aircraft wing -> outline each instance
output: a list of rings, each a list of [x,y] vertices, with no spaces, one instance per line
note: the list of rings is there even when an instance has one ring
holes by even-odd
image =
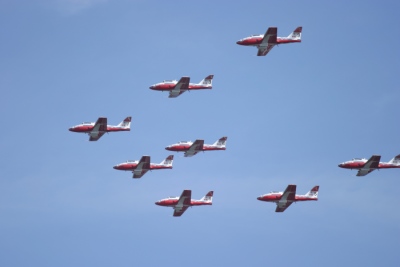
[[[100,117],[96,122],[91,132],[89,133],[90,137],[89,141],[96,141],[102,137],[107,130],[107,119],[108,118]]]
[[[378,168],[381,156],[379,155],[373,155],[358,172],[356,176],[364,176],[368,174]]]
[[[184,206],[180,208],[176,208],[175,206],[174,211],[173,217],[174,215],[174,217],[178,217],[180,216],[187,210],[189,206]]]
[[[190,147],[184,154],[185,157],[189,157],[198,154],[196,153],[203,150],[204,140],[202,140],[198,139],[200,140],[195,140],[195,141]]]
[[[173,90],[169,92],[169,98],[175,98],[184,93],[186,91],[180,91],[176,93],[175,93]]]
[[[268,54],[268,52],[276,45],[270,44],[269,43],[266,47],[262,46],[258,47],[258,51],[257,56],[264,56]]]
[[[142,170],[136,170],[136,168],[133,172],[133,178],[140,178],[145,174],[146,174],[148,170],[146,169],[147,170],[140,169]]]
[[[293,202],[279,203],[278,201],[277,206],[275,212],[282,212],[286,210]]]
[[[141,178],[150,168],[150,156],[142,156],[142,157],[138,163],[138,164],[133,172],[133,178]]]
[[[257,56],[265,56],[277,43],[277,28],[275,27],[269,27],[264,36],[261,43],[258,47],[258,51]]]
[[[282,212],[292,204],[295,199],[296,189],[296,185],[288,185],[281,197],[280,201],[277,204],[276,212]]]
[[[191,203],[191,190],[184,190],[181,195],[176,206],[174,208],[174,212],[173,216],[177,217],[182,215],[187,209]]]
[[[169,94],[169,98],[173,98],[177,97],[186,91],[189,87],[190,77],[182,77],[175,86],[174,89],[171,90]]]

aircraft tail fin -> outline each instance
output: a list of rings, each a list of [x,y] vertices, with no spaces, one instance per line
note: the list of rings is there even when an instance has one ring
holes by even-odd
[[[223,147],[225,148],[226,146],[227,137],[225,136],[223,137],[218,140],[213,144],[214,146]]]
[[[214,75],[209,75],[205,78],[199,83],[200,85],[209,86],[211,87],[212,85],[212,80]]]
[[[314,186],[309,192],[305,194],[306,197],[318,199],[318,195],[319,187],[318,185],[316,186]]]
[[[159,164],[162,165],[163,165],[172,167],[173,161],[174,156],[172,155],[170,155]]]
[[[396,165],[400,165],[400,154],[396,156],[387,163],[390,163]]]
[[[301,40],[302,27],[297,27],[287,38],[295,40]]]
[[[199,200],[202,201],[207,202],[212,204],[213,192],[214,191],[209,191],[204,197]]]
[[[129,117],[131,116],[127,117],[119,124],[118,125],[119,127],[126,128],[130,129],[131,121],[131,117]]]

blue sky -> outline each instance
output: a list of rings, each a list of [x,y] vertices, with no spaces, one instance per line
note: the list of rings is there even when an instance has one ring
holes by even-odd
[[[399,170],[376,171],[364,177],[355,177],[356,172],[338,168],[337,164],[355,157],[368,157],[379,153],[385,162],[400,153],[398,120],[400,53],[398,1],[366,1],[362,3],[345,1],[244,1],[240,3],[220,1],[114,1],[100,0],[16,1],[0,1],[0,72],[2,137],[0,141],[1,160],[0,177],[0,266],[11,266],[217,266],[295,265],[316,264],[323,266],[377,265],[398,266],[397,250],[400,245]],[[141,180],[131,180],[131,173],[113,170],[112,165],[149,154],[154,162],[161,162],[170,152],[163,147],[181,140],[203,139],[209,144],[226,135],[228,139],[226,151],[202,153],[190,159],[175,153],[174,169],[149,172]],[[298,26],[303,26],[302,43],[277,46],[265,57],[256,57],[256,48],[237,46],[237,40],[255,33],[264,33],[269,26],[278,26],[278,36],[286,36]],[[294,204],[282,214],[274,213],[275,205],[255,200],[260,195],[275,190],[284,190],[289,183],[297,184],[298,193],[304,194],[315,185],[320,185],[319,201]],[[132,118],[132,132],[107,134],[97,142],[88,142],[88,136],[69,132],[67,128],[85,121],[94,121],[100,116],[107,116],[109,124],[117,124],[129,114]],[[198,82],[211,73],[215,75],[212,90],[185,93],[176,99],[168,99],[167,94],[150,90],[149,86],[163,80],[190,76],[192,82]],[[191,189],[193,198],[199,199],[210,190],[214,190],[214,206],[191,208],[180,218],[172,217],[173,209],[156,206],[153,202],[171,195],[180,195],[183,189]]]

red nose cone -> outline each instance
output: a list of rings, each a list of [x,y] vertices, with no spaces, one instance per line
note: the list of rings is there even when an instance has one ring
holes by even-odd
[[[118,166],[113,166],[114,169],[119,169]]]
[[[257,200],[261,200],[262,198],[261,197],[257,197]]]
[[[151,86],[148,88],[154,90],[155,88],[155,86]]]
[[[68,128],[70,129],[68,130],[73,132],[74,130],[74,128],[70,127],[72,128]]]

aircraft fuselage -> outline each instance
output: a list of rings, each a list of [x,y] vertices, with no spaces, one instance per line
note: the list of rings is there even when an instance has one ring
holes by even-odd
[[[172,145],[165,148],[166,150],[178,152],[183,152],[188,151],[191,145],[192,144],[178,144],[176,145]],[[221,150],[226,150],[226,147],[218,147],[210,145],[203,145],[203,149],[199,151],[204,151]]]
[[[69,131],[73,132],[84,133],[89,133],[93,131],[94,125],[79,125],[69,128]],[[106,132],[110,132],[125,131],[130,131],[130,129],[125,127],[121,127],[108,125],[107,126]]]
[[[114,169],[126,171],[131,171],[135,170],[138,164],[138,162],[125,162],[112,167],[114,168]],[[166,169],[172,169],[172,166],[168,166],[164,165],[151,163],[150,166],[149,170]]]
[[[282,193],[271,193],[258,197],[257,199],[261,201],[270,202],[277,202],[281,201],[282,195]],[[315,201],[319,199],[315,198],[312,198],[302,195],[296,195],[294,200],[290,202],[304,201],[313,200]],[[286,199],[285,201],[287,201]]]
[[[161,83],[159,84],[153,85],[149,87],[149,89],[161,91],[170,91],[174,89],[176,85],[176,83]],[[189,88],[184,90],[190,90],[207,89],[212,89],[212,86],[207,86],[196,84],[189,84]]]
[[[338,165],[338,167],[344,168],[347,169],[362,169],[365,165],[367,161],[351,161],[349,162],[345,162]],[[398,165],[393,164],[385,162],[379,162],[378,167],[373,169],[377,169],[396,168],[400,168],[400,166]]]
[[[177,199],[166,199],[155,202],[156,205],[169,207],[173,207],[177,206],[179,199],[180,198],[175,198]],[[191,199],[190,205],[184,205],[187,206],[195,206],[208,205],[212,205],[212,202],[208,202],[196,200]]]
[[[261,34],[260,36],[248,37],[241,40],[237,41],[237,44],[247,46],[257,46],[261,44],[262,43],[263,37]],[[290,43],[294,43],[301,42],[301,39],[295,40],[284,37],[277,37],[277,45],[282,44]]]

